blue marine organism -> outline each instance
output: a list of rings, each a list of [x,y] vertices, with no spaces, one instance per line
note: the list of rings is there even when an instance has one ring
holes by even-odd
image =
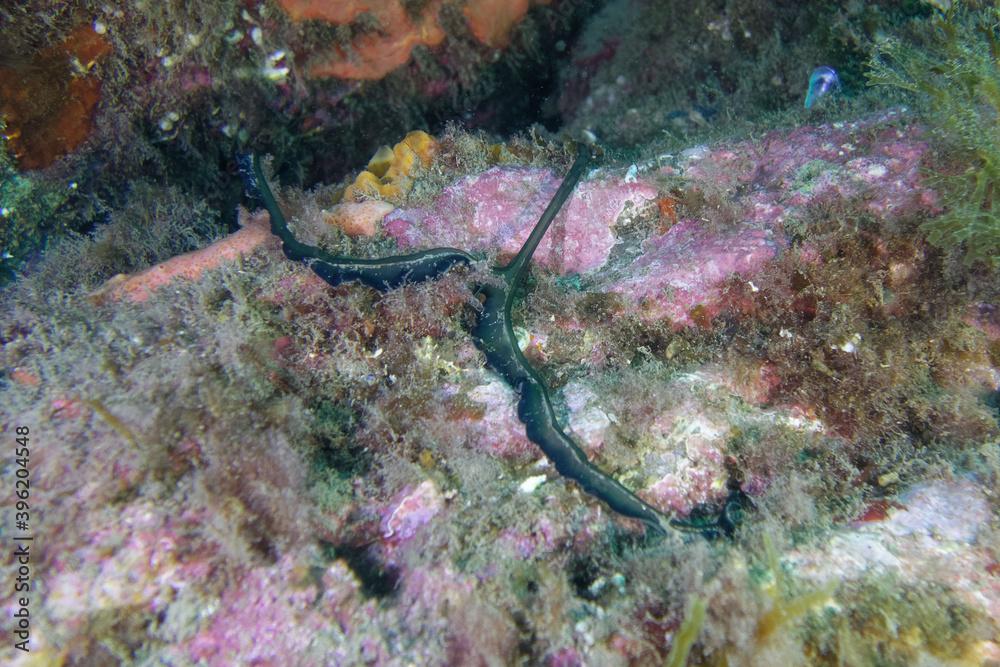
[[[806,109],[812,108],[818,99],[832,92],[839,91],[840,87],[839,77],[833,68],[826,66],[821,66],[814,69],[810,76],[809,83],[804,105]]]

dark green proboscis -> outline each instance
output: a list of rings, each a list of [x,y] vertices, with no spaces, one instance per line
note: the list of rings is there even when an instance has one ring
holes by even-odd
[[[525,425],[527,437],[545,453],[560,474],[572,480],[621,515],[640,520],[659,533],[671,528],[710,535],[731,534],[740,519],[746,499],[735,487],[720,515],[687,521],[666,517],[591,463],[577,444],[559,427],[545,382],[520,351],[513,329],[511,313],[515,294],[522,285],[529,268],[531,257],[548,228],[582,176],[589,162],[589,152],[582,150],[517,256],[505,266],[492,270],[498,281],[474,285],[483,305],[471,334],[477,347],[485,354],[488,364],[519,394],[518,417]],[[409,282],[415,283],[436,278],[458,264],[467,264],[477,260],[474,256],[454,248],[436,248],[417,253],[380,259],[362,259],[333,256],[316,247],[305,245],[295,239],[268,185],[256,156],[240,158],[241,171],[249,195],[257,199],[269,212],[272,232],[281,239],[284,255],[292,260],[306,262],[315,273],[332,285],[356,281],[381,291],[391,290]]]

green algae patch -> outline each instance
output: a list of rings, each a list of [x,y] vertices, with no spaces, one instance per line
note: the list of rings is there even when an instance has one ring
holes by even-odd
[[[687,659],[694,644],[703,627],[706,615],[706,601],[701,598],[695,598],[692,602],[689,610],[675,636],[665,664],[668,667],[682,667],[687,664]]]
[[[870,62],[868,85],[899,89],[909,94],[923,119],[928,123],[954,167],[938,179],[944,194],[945,213],[923,223],[922,228],[931,243],[941,248],[959,251],[967,264],[982,262],[995,269],[1000,267],[1000,141],[996,130],[1000,109],[1000,7],[992,6],[977,8],[972,3],[952,2],[923,25],[919,40],[887,39],[880,44]]]

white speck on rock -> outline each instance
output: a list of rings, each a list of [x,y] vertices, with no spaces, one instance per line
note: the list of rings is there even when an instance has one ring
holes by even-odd
[[[884,177],[887,173],[887,168],[881,164],[876,163],[869,166],[866,172],[867,176],[875,179]]]
[[[710,149],[705,145],[698,145],[685,150],[679,155],[683,159],[692,161],[704,159],[710,154]]]
[[[518,489],[520,493],[529,494],[533,493],[537,488],[547,480],[547,475],[537,475],[526,478],[519,486]]]

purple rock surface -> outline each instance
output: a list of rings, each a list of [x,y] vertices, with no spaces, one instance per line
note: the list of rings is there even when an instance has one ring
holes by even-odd
[[[518,251],[561,182],[561,178],[549,170],[539,169],[494,167],[482,173],[466,177],[447,187],[430,208],[395,210],[385,218],[385,232],[404,249],[440,246],[454,247],[474,251],[494,251],[511,258]],[[604,264],[615,242],[613,228],[625,211],[637,212],[649,205],[656,196],[656,189],[647,183],[626,183],[603,179],[585,182],[579,186],[556,218],[537,250],[533,261],[546,268],[561,274],[591,272]]]

